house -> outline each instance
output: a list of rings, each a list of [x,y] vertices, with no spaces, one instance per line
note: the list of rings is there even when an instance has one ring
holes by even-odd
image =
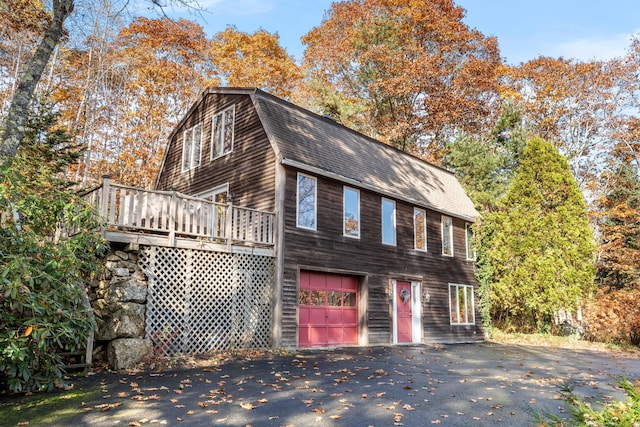
[[[260,90],[248,88],[212,88],[204,92],[171,134],[155,190],[172,190],[218,202],[232,201],[238,205],[275,212],[275,289],[273,297],[272,344],[277,347],[307,347],[479,341],[483,339],[474,274],[474,253],[470,243],[471,225],[479,215],[457,179],[449,172]]]

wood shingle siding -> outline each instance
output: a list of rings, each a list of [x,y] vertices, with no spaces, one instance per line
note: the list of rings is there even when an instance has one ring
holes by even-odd
[[[441,248],[441,213],[427,210],[427,252],[414,250],[413,225],[413,205],[396,201],[397,246],[382,245],[380,206],[382,196],[368,191],[361,190],[361,239],[353,239],[342,235],[342,196],[343,186],[341,182],[318,177],[318,231],[296,228],[295,208],[287,210],[285,221],[283,312],[283,346],[295,346],[297,322],[297,270],[302,269],[316,269],[320,271],[334,271],[367,277],[368,294],[367,309],[368,340],[370,344],[385,344],[390,342],[391,324],[388,291],[392,279],[419,279],[430,295],[430,302],[423,302],[423,318],[424,340],[433,342],[471,340],[483,339],[478,320],[476,326],[450,326],[449,318],[448,283],[474,284],[473,263],[466,260],[465,231],[465,221],[454,219],[454,257],[443,256]],[[287,172],[286,206],[295,206],[297,170],[289,168]]]
[[[162,168],[156,183],[156,189],[166,190],[173,189],[186,194],[199,194],[229,182],[229,189],[235,195],[234,204],[248,206],[258,209],[273,210],[275,206],[274,196],[275,156],[264,130],[249,97],[234,95],[219,97],[209,94],[194,109],[191,116],[180,125],[172,135]],[[215,114],[235,104],[234,144],[233,152],[211,161],[211,143],[212,119]],[[182,173],[183,131],[199,123],[203,123],[201,162],[200,166]]]
[[[228,182],[234,204],[276,212],[276,260],[273,343],[278,346],[298,347],[299,293],[300,271],[327,273],[358,278],[358,345],[390,343],[394,341],[394,295],[389,297],[394,283],[410,284],[414,296],[421,289],[420,300],[411,300],[421,307],[420,329],[422,342],[453,342],[482,340],[483,336],[477,302],[474,325],[452,325],[450,321],[449,284],[476,286],[473,262],[466,259],[466,225],[476,220],[478,213],[454,175],[449,172],[257,89],[239,88],[208,89],[172,133],[156,185],[157,189],[173,189],[196,196]],[[317,179],[317,226],[315,231],[296,226],[296,197],[298,172]],[[210,159],[212,117],[231,105],[235,105],[234,144],[233,151],[214,160]],[[183,132],[199,123],[203,124],[202,153],[200,166],[182,173]],[[345,186],[356,189],[360,199],[360,238],[343,236],[343,190]],[[396,245],[382,244],[382,198],[395,202]],[[414,250],[414,211],[416,207],[426,211],[427,251]],[[441,219],[444,214],[452,219],[454,256],[442,255]]]

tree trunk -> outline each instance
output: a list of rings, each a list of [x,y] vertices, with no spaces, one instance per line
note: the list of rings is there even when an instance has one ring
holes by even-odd
[[[0,145],[0,158],[12,157],[16,155],[18,147],[25,134],[25,124],[29,106],[34,94],[37,85],[51,56],[62,36],[64,20],[72,13],[74,6],[74,0],[53,0],[53,18],[21,79],[15,92],[7,115],[4,132]]]

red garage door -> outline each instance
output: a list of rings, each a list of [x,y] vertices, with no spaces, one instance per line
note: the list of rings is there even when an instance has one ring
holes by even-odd
[[[300,275],[299,298],[299,347],[354,345],[358,344],[358,318],[357,293],[358,277],[335,274],[301,271]]]

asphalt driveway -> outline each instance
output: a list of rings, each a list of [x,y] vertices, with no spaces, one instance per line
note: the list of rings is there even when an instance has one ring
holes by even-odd
[[[483,343],[465,345],[377,347],[303,351],[287,356],[275,356],[269,359],[231,362],[224,365],[158,372],[118,373],[102,372],[77,381],[76,389],[100,384],[101,395],[92,401],[83,402],[70,422],[68,417],[64,424],[76,426],[136,426],[140,425],[221,426],[426,426],[433,425],[456,426],[535,426],[535,415],[547,413],[567,415],[559,391],[564,383],[592,403],[625,396],[614,386],[621,374],[632,380],[640,379],[640,359],[619,354],[554,348]]]

